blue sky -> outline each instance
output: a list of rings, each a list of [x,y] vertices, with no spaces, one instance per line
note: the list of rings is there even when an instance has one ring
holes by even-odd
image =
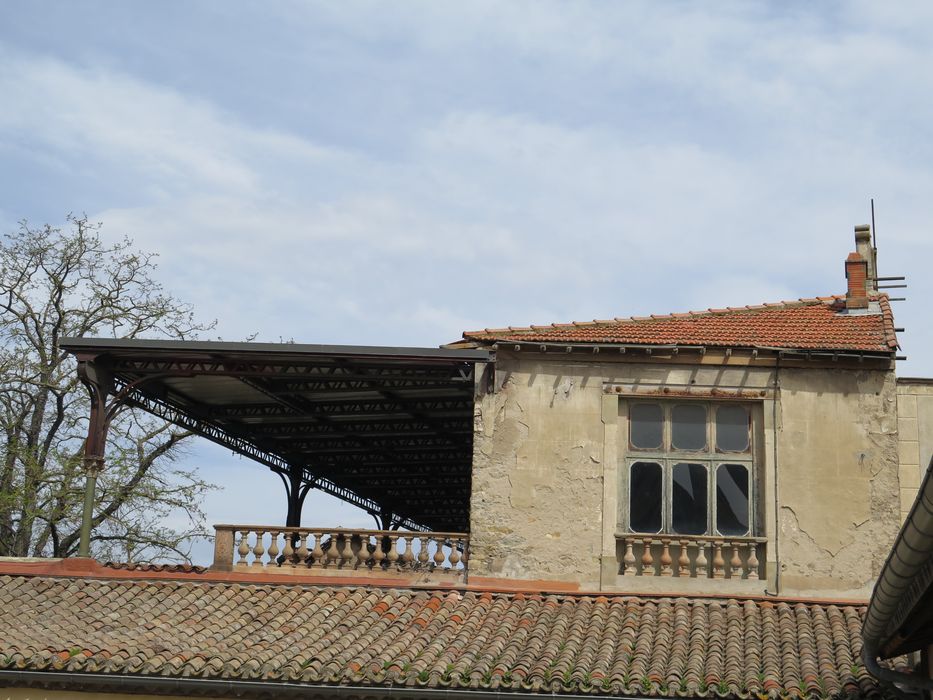
[[[160,254],[163,284],[218,324],[217,334],[231,341],[257,332],[262,340],[435,346],[473,328],[588,319],[753,303],[844,292],[843,259],[853,247],[852,225],[869,222],[869,197],[876,198],[880,272],[909,277],[908,301],[895,307],[906,361],[898,368],[901,375],[933,375],[933,337],[924,303],[933,297],[925,262],[933,257],[933,138],[933,6],[923,3],[839,3],[471,2],[282,2],[263,4],[204,2],[32,2],[0,4],[0,228],[12,230],[18,220],[59,222],[72,210],[104,222],[106,237],[132,236],[140,247]],[[214,448],[198,447],[188,459],[217,480],[238,476],[226,493],[208,504],[212,521],[224,520],[248,507],[276,523],[281,505],[278,480]],[[322,498],[306,507],[306,521],[368,523]]]

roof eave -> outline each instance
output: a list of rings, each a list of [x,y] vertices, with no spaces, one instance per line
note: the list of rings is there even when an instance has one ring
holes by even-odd
[[[569,353],[575,350],[588,351],[595,354],[604,351],[624,354],[627,350],[642,351],[681,351],[705,353],[711,350],[727,351],[764,352],[782,356],[797,355],[810,357],[836,359],[847,358],[851,359],[894,360],[896,355],[894,350],[846,348],[812,348],[713,343],[707,344],[665,343],[645,343],[578,341],[569,341],[509,338],[495,338],[480,342],[486,343],[486,347],[508,350],[512,346],[519,350],[523,347],[546,351],[550,348],[559,349]]]
[[[70,352],[118,352],[122,351],[137,352],[148,351],[167,354],[176,353],[233,354],[257,355],[298,356],[383,357],[393,359],[443,360],[484,362],[489,360],[489,352],[483,349],[394,346],[334,345],[313,344],[206,341],[65,337],[60,342],[60,347]]]

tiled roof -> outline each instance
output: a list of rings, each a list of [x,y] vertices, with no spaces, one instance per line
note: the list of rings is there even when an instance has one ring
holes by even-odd
[[[149,676],[379,687],[393,686],[611,695],[706,697],[778,697],[877,696],[881,691],[859,662],[863,606],[782,600],[511,593],[285,585],[254,585],[154,579],[142,580],[0,576],[0,669],[144,677]]]
[[[178,573],[203,573],[207,571],[207,567],[199,566],[187,563],[172,563],[162,564],[139,562],[132,563],[107,561],[102,565],[110,569],[135,572],[155,572]]]
[[[569,343],[589,343],[774,348],[878,352],[889,353],[898,348],[888,296],[873,296],[875,313],[843,313],[845,296],[832,296],[741,307],[733,307],[658,316],[622,318],[541,326],[513,327],[464,332],[464,339],[481,342],[514,341]]]

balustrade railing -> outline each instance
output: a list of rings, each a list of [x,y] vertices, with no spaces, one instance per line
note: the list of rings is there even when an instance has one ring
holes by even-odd
[[[621,548],[620,574],[627,576],[646,576],[758,580],[764,577],[763,567],[766,538],[750,537],[727,537],[625,534],[616,536]]]
[[[366,573],[394,575],[405,574],[436,574],[456,578],[465,576],[468,559],[469,536],[463,533],[417,532],[330,528],[298,528],[237,525],[215,525],[214,569],[261,573]]]

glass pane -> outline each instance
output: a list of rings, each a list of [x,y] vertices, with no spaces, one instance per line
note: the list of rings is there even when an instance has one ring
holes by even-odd
[[[661,531],[662,481],[662,474],[661,465],[653,462],[635,462],[631,468],[630,491],[630,525],[632,530],[636,532],[655,533]]]
[[[638,403],[632,403],[630,412],[631,442],[633,447],[647,449],[657,449],[662,447],[662,431],[663,423],[662,410],[660,404]]]
[[[725,451],[743,452],[749,450],[749,419],[748,408],[741,406],[720,406],[716,412],[716,441],[718,450]]]
[[[737,464],[722,464],[717,468],[716,485],[717,511],[717,529],[720,534],[728,536],[741,536],[749,533],[749,484],[748,471],[745,466]]]
[[[695,404],[675,405],[672,411],[672,444],[674,449],[691,450],[702,450],[706,449],[707,422],[705,406]]]
[[[702,464],[678,463],[673,466],[672,523],[672,528],[675,533],[700,535],[707,533],[707,470]]]

